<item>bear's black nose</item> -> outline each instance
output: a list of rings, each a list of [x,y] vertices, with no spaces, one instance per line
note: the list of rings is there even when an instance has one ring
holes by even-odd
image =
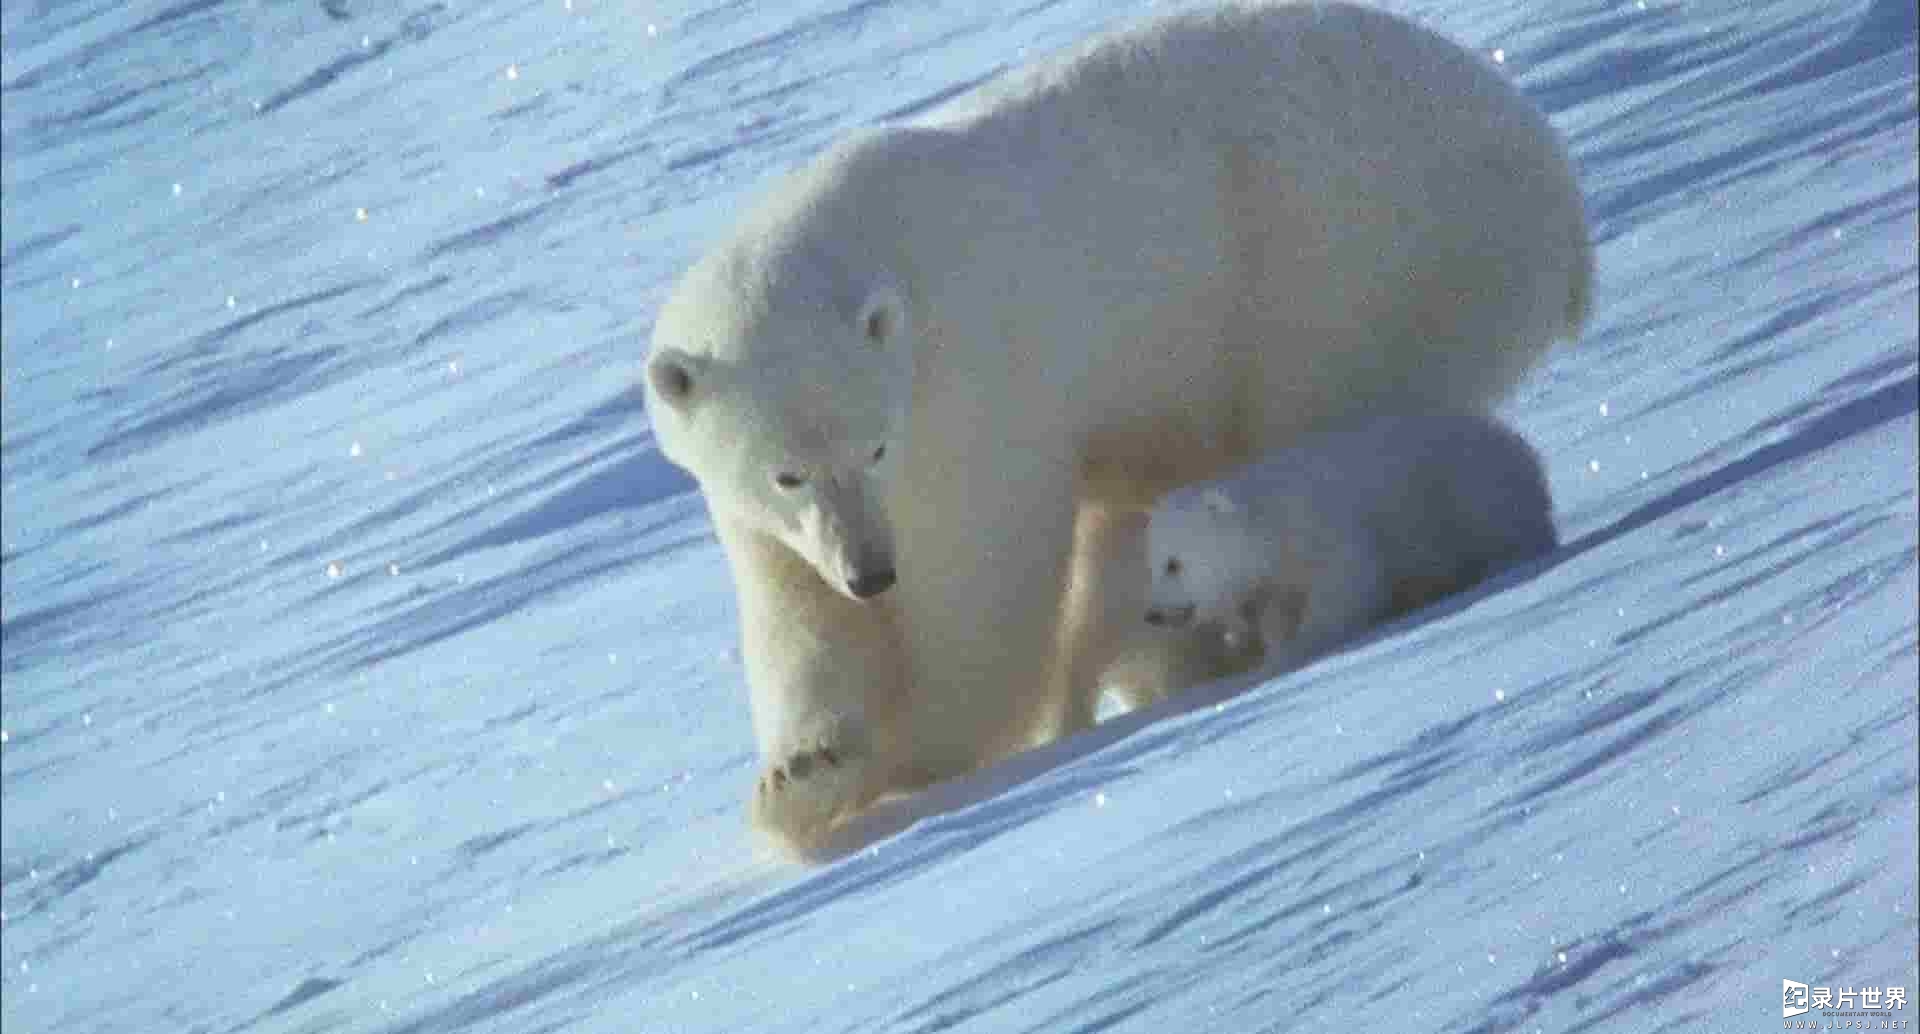
[[[847,584],[849,591],[853,597],[864,600],[880,594],[892,587],[896,581],[895,570],[888,569],[881,571],[863,574],[850,579]]]
[[[1168,607],[1152,607],[1145,614],[1145,621],[1151,625],[1175,628],[1184,628],[1194,619],[1195,605],[1189,604],[1184,606]]]

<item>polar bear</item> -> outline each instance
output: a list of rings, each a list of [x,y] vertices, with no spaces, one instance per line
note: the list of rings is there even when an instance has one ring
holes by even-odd
[[[1277,672],[1298,667],[1385,620],[1549,552],[1558,544],[1547,481],[1536,454],[1519,435],[1485,415],[1382,416],[1349,429],[1312,434],[1220,480],[1192,485],[1169,494],[1154,511],[1148,528],[1148,555],[1152,578],[1146,622],[1174,629],[1217,623],[1227,643],[1263,651],[1262,669]]]
[[[1356,5],[1240,5],[1168,16],[1039,64],[914,121],[858,132],[783,178],[683,275],[657,314],[643,383],[659,448],[700,483],[735,582],[754,729],[764,763],[749,810],[755,825],[803,856],[840,820],[881,796],[958,774],[1093,722],[1100,673],[1139,622],[1146,511],[1161,495],[1363,411],[1487,407],[1557,339],[1578,333],[1587,312],[1592,258],[1581,193],[1553,127],[1490,63],[1411,22]]]

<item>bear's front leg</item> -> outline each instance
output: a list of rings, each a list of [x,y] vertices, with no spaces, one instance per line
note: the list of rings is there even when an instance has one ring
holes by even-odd
[[[877,798],[882,790],[873,779],[878,770],[869,738],[857,724],[835,713],[808,717],[775,754],[765,756],[750,799],[748,813],[750,825],[788,853],[802,856],[820,845],[838,824]]]
[[[1053,720],[1052,738],[1070,735],[1095,723],[1104,674],[1117,667],[1123,657],[1145,664],[1148,648],[1169,644],[1167,637],[1148,638],[1160,630],[1140,620],[1147,607],[1148,576],[1145,537],[1149,513],[1143,510],[1083,501],[1078,508],[1054,669],[1058,683],[1048,694],[1061,708]]]
[[[727,550],[737,593],[752,716],[763,764],[747,808],[751,825],[788,852],[803,855],[823,843],[836,825],[891,790],[906,666],[892,604],[886,597],[860,603],[830,589],[804,560],[771,538],[716,516],[716,527]]]
[[[1268,667],[1277,672],[1297,669],[1356,638],[1380,622],[1388,614],[1392,590],[1380,548],[1372,536],[1357,529],[1352,529],[1321,544],[1313,559],[1303,598],[1297,596],[1291,614],[1269,605],[1262,617],[1262,636],[1267,639]]]
[[[1038,433],[1010,440],[1007,434],[1018,427],[994,407],[1027,408],[989,394],[946,402],[950,408],[928,417],[937,446],[915,454],[919,466],[900,504],[897,596],[903,637],[910,662],[910,706],[902,724],[903,751],[924,777],[943,780],[1090,724],[1094,698],[1071,699],[1055,663],[1075,521],[1074,466],[1062,442]]]

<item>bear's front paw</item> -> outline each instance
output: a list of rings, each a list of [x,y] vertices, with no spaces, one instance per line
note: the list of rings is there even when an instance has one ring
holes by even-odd
[[[756,782],[750,807],[750,821],[755,828],[769,835],[789,852],[803,855],[823,844],[835,825],[873,801],[877,794],[869,784],[873,764],[863,747],[844,741],[814,742],[790,751],[763,769]]]
[[[784,792],[790,784],[806,780],[814,775],[816,767],[823,769],[839,768],[841,761],[839,755],[830,747],[822,746],[790,755],[780,764],[770,768],[760,776],[757,792],[763,797]]]

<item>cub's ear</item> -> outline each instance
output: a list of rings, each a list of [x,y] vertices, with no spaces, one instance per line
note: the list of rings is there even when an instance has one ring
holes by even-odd
[[[891,281],[882,281],[871,289],[856,315],[855,327],[868,347],[880,351],[890,349],[908,330],[908,316],[905,298]]]
[[[653,395],[671,406],[682,409],[689,405],[701,388],[701,379],[705,372],[703,363],[699,358],[671,348],[658,351],[648,360],[646,373]]]
[[[1201,502],[1208,512],[1221,515],[1232,514],[1238,510],[1238,505],[1223,491],[1217,488],[1210,488],[1202,493]]]

